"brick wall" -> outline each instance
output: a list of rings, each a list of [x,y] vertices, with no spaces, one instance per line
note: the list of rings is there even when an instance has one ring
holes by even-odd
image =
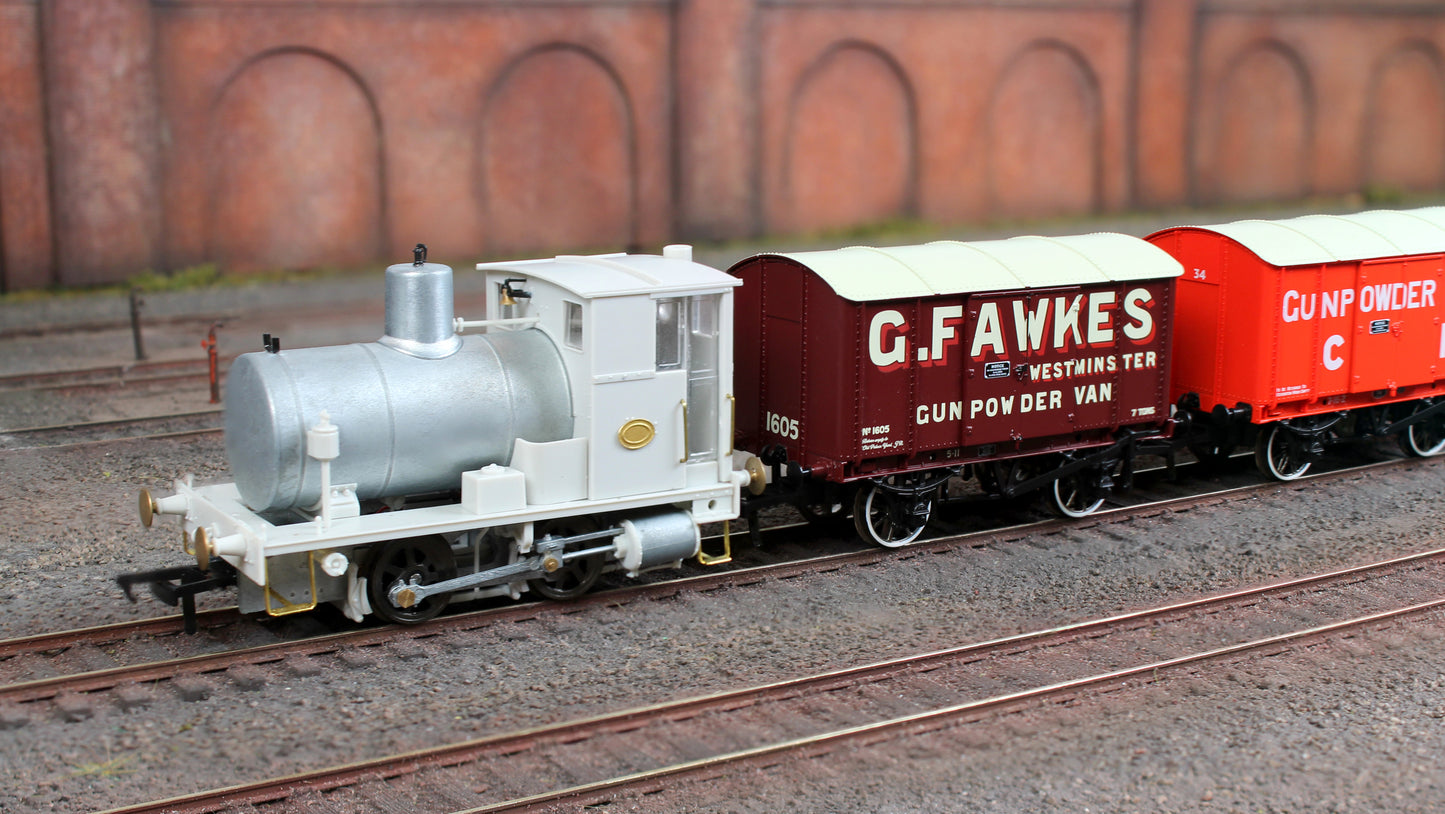
[[[5,290],[120,280],[135,272],[215,261],[235,270],[396,262],[419,240],[440,260],[457,263],[527,253],[833,229],[906,217],[946,223],[1232,201],[1287,200],[1373,188],[1424,191],[1445,188],[1445,6],[1426,0],[382,0],[0,0],[0,280]]]

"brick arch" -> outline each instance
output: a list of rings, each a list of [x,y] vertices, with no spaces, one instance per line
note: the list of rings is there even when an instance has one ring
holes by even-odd
[[[781,207],[773,226],[784,231],[808,231],[855,226],[916,214],[918,191],[917,97],[905,71],[889,53],[867,42],[845,41],[830,46],[802,72],[791,93],[781,172]]]
[[[1409,42],[1393,50],[1381,58],[1372,71],[1365,119],[1362,129],[1362,167],[1364,185],[1395,190],[1418,191],[1437,189],[1445,184],[1445,62],[1436,46],[1426,42]]]
[[[372,94],[354,70],[330,55],[309,49],[287,48],[259,53],[239,68],[223,85],[210,112],[206,230],[207,255],[230,268],[247,269],[360,265],[380,258],[386,250],[382,124]]]
[[[530,50],[512,61],[500,73],[484,99],[480,126],[477,188],[489,250],[529,250],[544,247],[617,247],[638,242],[638,167],[633,105],[620,74],[603,58],[590,50],[571,44],[549,44]]]
[[[1314,92],[1310,74],[1300,55],[1282,43],[1267,40],[1246,47],[1230,62],[1210,105],[1204,112],[1194,168],[1194,187],[1200,200],[1207,203],[1293,199],[1307,196],[1312,190],[1310,170],[1313,160],[1315,116]]]
[[[1026,45],[1008,61],[992,91],[986,123],[986,184],[991,215],[1032,217],[1098,210],[1103,203],[1103,122],[1100,83],[1096,72],[1082,53],[1066,43],[1046,39]]]

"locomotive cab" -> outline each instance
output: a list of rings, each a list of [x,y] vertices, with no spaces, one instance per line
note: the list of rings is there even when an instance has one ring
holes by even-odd
[[[489,291],[497,291],[488,315],[517,327],[532,325],[552,337],[564,358],[572,400],[575,437],[566,442],[577,450],[569,462],[567,499],[603,500],[731,482],[732,289],[741,281],[691,262],[690,247],[676,246],[662,257],[611,255],[478,265],[488,276]],[[519,446],[519,456],[537,455],[532,445]],[[699,507],[705,515],[715,515],[719,507]],[[545,476],[554,480],[559,468]]]

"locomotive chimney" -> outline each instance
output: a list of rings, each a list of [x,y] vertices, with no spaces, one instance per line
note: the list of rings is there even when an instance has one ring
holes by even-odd
[[[435,359],[450,356],[461,347],[462,339],[454,333],[453,273],[449,266],[426,262],[426,246],[417,243],[413,262],[393,265],[386,270],[386,299],[385,334],[378,342],[418,358]]]

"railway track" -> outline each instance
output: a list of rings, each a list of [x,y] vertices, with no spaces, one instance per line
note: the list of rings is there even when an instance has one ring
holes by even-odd
[[[0,430],[0,450],[72,447],[123,441],[139,441],[221,433],[223,412],[219,407],[185,413],[84,422],[78,422],[5,430]]]
[[[80,648],[98,648],[135,638],[178,636],[184,632],[184,619],[179,614],[142,620],[121,622],[104,625],[0,640],[0,663],[22,656],[57,655]],[[197,620],[200,630],[207,631],[235,624],[245,618],[234,608],[199,611]]]
[[[320,795],[333,809],[368,810],[381,800],[403,799],[426,810],[479,812],[568,810],[614,803],[626,797],[657,792],[685,777],[708,778],[826,752],[846,743],[876,742],[1033,706],[1067,701],[1088,694],[1151,683],[1216,662],[1242,659],[1445,609],[1445,548],[1387,561],[1117,616],[695,698],[672,701],[395,756],[118,809],[112,812],[308,811]]]
[[[149,361],[65,370],[33,372],[0,375],[0,392],[87,389],[161,385],[207,377],[209,360],[200,358],[162,361]],[[229,365],[231,358],[223,358],[217,361],[223,372]]]
[[[0,674],[7,683],[0,685],[0,703],[37,711],[82,698],[84,702],[61,714],[81,718],[89,716],[108,696],[116,705],[131,703],[117,693],[144,684],[151,692],[168,685],[183,694],[195,694],[188,686],[198,676],[221,681],[233,669],[294,664],[352,663],[388,658],[388,646],[399,640],[457,639],[498,624],[562,617],[604,607],[617,607],[774,581],[785,581],[810,574],[973,548],[1002,545],[1028,537],[1182,511],[1315,483],[1356,478],[1373,469],[1410,463],[1392,460],[1281,484],[1272,482],[1102,511],[1083,520],[1056,519],[928,540],[902,549],[865,548],[840,554],[723,571],[710,570],[700,575],[594,593],[568,603],[531,603],[505,606],[441,617],[416,626],[359,629],[299,640],[153,660],[130,657],[128,653],[156,652],[145,639],[169,636],[177,624],[172,617],[156,622],[158,633],[132,636],[133,646],[120,653],[121,664],[96,654],[117,638],[117,625],[0,642]],[[230,624],[222,611],[216,624]]]

